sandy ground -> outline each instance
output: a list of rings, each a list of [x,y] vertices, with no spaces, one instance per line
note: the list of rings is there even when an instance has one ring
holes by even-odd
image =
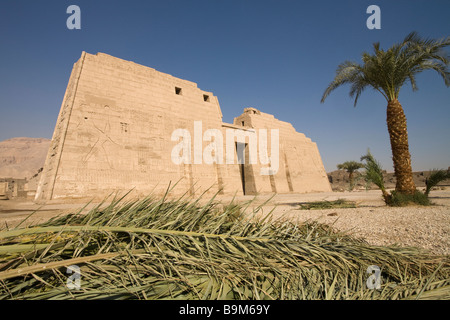
[[[262,214],[272,211],[275,218],[289,219],[299,223],[310,220],[317,220],[318,222],[330,224],[335,228],[364,238],[373,245],[392,245],[411,246],[424,248],[436,254],[450,254],[450,188],[444,190],[435,190],[430,193],[430,198],[435,205],[428,207],[415,206],[398,208],[385,207],[379,190],[364,191],[299,194],[279,194],[274,196],[264,195],[256,197],[250,196],[236,197],[236,201],[245,201],[253,199],[252,207],[256,206],[268,200],[263,207]],[[83,204],[51,201],[44,205],[38,205],[29,200],[2,200],[0,204],[0,228],[10,228],[15,226],[33,213],[22,225],[27,225],[42,222],[57,215],[77,211],[82,208]],[[358,208],[342,209],[310,210],[300,210],[300,204],[305,202],[345,199],[357,202]],[[223,197],[218,199],[225,203],[231,201],[231,197]],[[88,208],[92,207],[96,204],[90,204]]]

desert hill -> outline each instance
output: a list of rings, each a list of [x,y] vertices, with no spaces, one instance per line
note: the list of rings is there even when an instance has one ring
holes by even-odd
[[[44,166],[45,161],[51,140],[43,138],[32,138],[20,137],[6,140],[0,142],[0,178],[31,179],[38,171],[38,170]]]

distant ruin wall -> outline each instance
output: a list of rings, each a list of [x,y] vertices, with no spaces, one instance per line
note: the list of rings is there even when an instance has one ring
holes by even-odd
[[[295,130],[290,124],[277,120],[271,115],[245,113],[235,120],[234,129],[243,131],[258,128],[278,128],[280,132],[280,170],[273,176],[260,176],[258,165],[248,165],[244,168],[239,164],[216,163],[210,164],[193,162],[176,164],[171,157],[174,147],[180,141],[173,141],[172,135],[176,129],[184,129],[191,133],[191,139],[195,140],[194,127],[201,122],[202,133],[212,129],[220,130],[226,137],[226,128],[232,126],[222,123],[222,115],[217,97],[211,93],[199,89],[195,83],[177,78],[144,66],[100,53],[93,55],[83,52],[79,61],[75,63],[57,121],[52,141],[36,194],[36,201],[63,198],[103,198],[115,191],[128,191],[133,189],[136,194],[163,193],[170,183],[178,183],[173,192],[179,194],[199,195],[204,192],[227,194],[252,194],[270,192],[294,192],[331,191],[330,186],[316,145]],[[198,149],[193,148],[191,158],[202,158],[200,153],[210,144],[201,137],[190,144],[197,144]],[[242,117],[244,126],[239,122]]]
[[[303,133],[298,133],[290,123],[281,121],[277,119],[272,115],[261,112],[253,108],[247,108],[242,115],[234,119],[234,124],[239,124],[246,127],[255,128],[259,130],[266,129],[268,133],[274,129],[278,129],[280,142],[278,172],[274,175],[268,175],[254,174],[255,185],[258,193],[281,193],[298,192],[298,193],[331,191],[329,181],[319,153],[317,145],[308,138]],[[253,170],[256,174],[265,166],[258,165],[254,165]],[[270,146],[270,134],[267,145]]]

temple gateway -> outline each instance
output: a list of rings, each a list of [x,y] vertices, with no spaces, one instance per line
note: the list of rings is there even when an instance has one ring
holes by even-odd
[[[59,114],[49,150],[36,194],[36,202],[64,198],[103,198],[116,191],[132,192],[139,196],[143,195],[165,193],[170,182],[174,186],[172,193],[198,195],[205,193],[231,195],[253,195],[267,193],[299,193],[332,191],[316,143],[295,130],[293,126],[255,108],[248,108],[230,124],[222,122],[222,112],[217,98],[213,93],[200,90],[194,82],[177,78],[148,67],[100,53],[94,55],[83,52],[80,58],[74,65]]]

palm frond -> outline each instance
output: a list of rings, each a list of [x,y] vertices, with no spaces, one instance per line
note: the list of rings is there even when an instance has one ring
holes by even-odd
[[[352,83],[361,77],[361,73],[360,66],[353,62],[349,61],[345,61],[345,62],[341,64],[337,67],[336,74],[335,78],[329,85],[323,94],[321,102],[323,103],[327,97],[332,91],[341,86],[347,83]]]
[[[366,155],[362,156],[360,160],[365,161],[364,166],[365,171],[364,174],[364,178],[366,182],[375,184],[382,192],[383,198],[386,204],[390,203],[391,196],[387,192],[384,183],[383,170],[381,164],[374,158],[369,149]]]
[[[430,191],[441,182],[450,179],[450,172],[446,170],[443,170],[435,169],[431,171],[429,176],[426,180],[426,185],[425,194],[429,196]]]
[[[430,297],[438,298],[449,296],[450,268],[448,257],[439,257],[416,248],[386,247],[370,246],[364,241],[347,234],[338,233],[328,226],[310,222],[300,225],[284,219],[273,219],[271,214],[260,215],[263,204],[257,205],[252,201],[244,204],[194,201],[160,199],[149,197],[138,201],[117,201],[93,208],[86,214],[76,213],[57,218],[36,226],[0,232],[0,256],[0,299],[390,299]],[[368,266],[376,264],[382,269],[382,290],[368,289],[366,283]],[[66,271],[69,265],[79,265],[81,283],[79,288],[68,288]]]

